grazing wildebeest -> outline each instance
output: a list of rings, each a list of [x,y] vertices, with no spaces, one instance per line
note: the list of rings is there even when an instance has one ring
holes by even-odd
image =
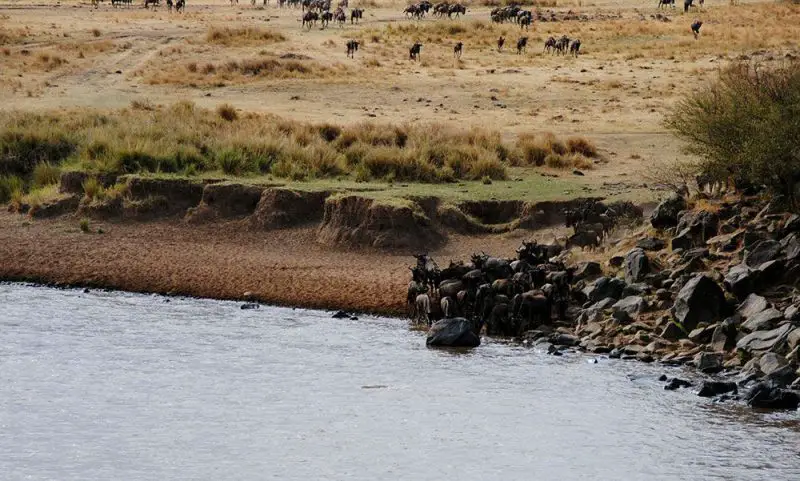
[[[454,4],[449,6],[448,11],[447,10],[448,17],[452,17],[453,13],[457,17],[461,14],[466,14],[466,7],[460,4]]]
[[[329,11],[324,11],[320,17],[319,18],[321,22],[321,29],[325,29],[331,20],[333,20],[333,13]]]
[[[577,57],[579,53],[579,50],[581,45],[581,41],[578,39],[574,41],[573,41],[570,47],[570,53]]]
[[[675,7],[675,0],[659,0],[658,8],[661,8],[662,6],[666,7],[667,5],[671,5],[674,9]]]
[[[149,7],[147,6],[153,5],[154,10],[157,5],[158,7],[159,1],[160,0],[144,0],[144,8],[146,9]]]
[[[347,57],[354,58],[354,55],[356,51],[357,51],[359,46],[359,42],[355,40],[351,40],[346,43],[346,51]]]
[[[695,20],[691,25],[691,30],[693,34],[695,39],[697,39],[699,35],[701,26],[702,26],[703,22],[699,20]]]
[[[544,47],[544,51],[546,52],[550,52],[554,50],[556,45],[556,40],[555,38],[551,36],[545,42]]]
[[[411,47],[409,51],[410,53],[410,59],[416,61],[420,60],[420,53],[422,45],[421,43],[415,42]]]
[[[415,300],[415,323],[420,324],[430,325],[431,304],[429,295],[426,293],[418,294]]]
[[[522,54],[526,49],[528,38],[529,37],[522,37],[518,39],[517,46],[517,52],[518,54]]]
[[[565,35],[558,39],[556,43],[555,48],[556,53],[566,54],[569,48],[570,44],[570,38]]]
[[[505,38],[502,36],[500,36],[497,42],[497,46],[498,52],[501,52],[505,42]]]
[[[454,55],[456,59],[460,59],[461,56],[463,51],[463,42],[457,42],[454,47]]]
[[[315,12],[308,11],[303,15],[301,29],[307,25],[310,31],[312,25],[315,25],[316,21],[319,20],[319,15]]]
[[[689,8],[692,7],[693,7],[693,0],[684,0],[684,12],[688,12]]]
[[[357,23],[362,19],[364,10],[359,8],[356,8],[351,11],[351,24],[353,23]]]
[[[169,13],[170,12],[172,12],[174,5],[173,0],[167,0],[167,5]]]
[[[175,6],[176,12],[181,13],[185,10],[185,4],[186,4],[185,0],[177,0],[175,4]]]
[[[521,30],[522,28],[529,29],[530,26],[532,22],[532,17],[527,15],[525,15],[519,19],[519,23]]]

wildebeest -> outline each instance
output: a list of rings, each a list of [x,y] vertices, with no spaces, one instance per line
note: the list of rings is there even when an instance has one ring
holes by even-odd
[[[528,38],[529,37],[522,37],[518,39],[517,46],[517,52],[518,54],[522,54],[526,49]]]
[[[505,42],[505,38],[502,36],[500,36],[497,41],[497,48],[498,52],[501,52]]]
[[[448,17],[452,17],[453,13],[457,17],[461,14],[466,14],[466,7],[460,4],[454,4],[449,6],[448,11],[447,10]]]
[[[577,57],[579,53],[579,50],[581,45],[581,41],[579,39],[575,39],[577,40],[573,41],[570,47],[570,53]]]
[[[695,39],[697,39],[699,35],[701,26],[702,26],[703,22],[699,20],[695,20],[691,25],[691,30],[693,34]]]
[[[551,36],[545,42],[544,47],[544,51],[546,52],[550,52],[554,50],[556,45],[556,40],[555,38]]]
[[[418,61],[420,58],[420,53],[422,45],[421,43],[415,42],[411,47],[409,51],[410,55],[410,59],[414,61]]]
[[[684,0],[684,12],[688,12],[689,8],[692,7],[693,7],[693,0]]]
[[[362,19],[364,10],[359,8],[354,8],[351,12],[351,24],[353,23],[357,23]]]
[[[415,322],[418,324],[430,325],[431,303],[429,295],[426,293],[422,293],[416,296],[415,303]]]
[[[305,12],[302,18],[302,22],[301,29],[307,25],[310,31],[312,25],[315,25],[317,20],[319,20],[319,15],[315,12],[307,11],[309,12]]]
[[[668,5],[671,5],[674,9],[675,7],[675,0],[659,0],[658,7],[658,8],[665,7]]]
[[[600,245],[600,237],[593,231],[589,231],[581,230],[572,235],[567,239],[566,248],[569,249],[573,247],[580,247],[582,250],[588,247],[591,250]]]
[[[566,54],[569,48],[571,39],[565,35],[556,41],[555,48],[555,53]]]
[[[319,17],[321,24],[321,29],[325,29],[331,20],[333,20],[333,13],[329,11],[324,11]]]
[[[532,17],[528,15],[525,15],[519,19],[519,23],[521,30],[522,28],[529,29],[530,26],[532,22]]]
[[[450,297],[441,297],[440,304],[441,310],[443,317],[447,318],[451,318],[455,313],[455,304],[454,300]]]
[[[339,24],[340,28],[342,28],[346,22],[346,16],[344,12],[341,8],[338,8],[334,14],[334,20]]]
[[[454,47],[454,55],[456,59],[460,59],[461,56],[463,51],[463,42],[457,42]]]
[[[355,40],[349,40],[346,44],[346,51],[347,57],[354,58],[354,55],[356,51],[357,51],[359,46],[359,42]]]
[[[147,9],[151,4],[154,8],[159,5],[159,0],[144,0],[144,8]]]
[[[181,13],[185,10],[185,4],[186,4],[185,0],[177,0],[175,4],[175,6],[176,12]]]
[[[168,9],[169,12],[172,12],[174,5],[173,0],[167,0],[166,2]]]

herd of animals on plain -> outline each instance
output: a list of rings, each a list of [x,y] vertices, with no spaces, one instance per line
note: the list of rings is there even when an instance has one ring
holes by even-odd
[[[415,324],[429,327],[436,319],[462,317],[470,320],[477,334],[485,327],[487,335],[516,336],[539,325],[550,323],[554,317],[565,319],[573,294],[573,276],[575,269],[565,267],[566,254],[573,248],[593,249],[599,246],[615,226],[623,222],[641,220],[642,210],[629,202],[617,202],[609,205],[593,200],[588,200],[563,212],[566,227],[572,227],[573,233],[562,242],[547,244],[526,241],[517,251],[517,259],[503,259],[480,253],[473,254],[470,262],[452,262],[442,270],[428,254],[416,255],[417,264],[410,268],[412,276],[406,298],[410,316]]]
[[[349,0],[339,0],[335,9],[331,11],[333,0],[276,0],[278,8],[300,8],[302,12],[301,19],[301,27],[310,29],[319,23],[321,29],[325,29],[333,22],[343,28],[349,18],[351,24],[357,24],[363,19],[364,8],[352,8],[348,16]],[[452,3],[445,1],[435,4],[427,0],[423,0],[407,6],[403,11],[406,17],[420,20],[428,14],[441,18],[456,18],[467,13],[467,7],[460,3]],[[492,22],[501,24],[513,22],[523,29],[529,30],[534,20],[547,21],[547,17],[537,15],[531,10],[525,10],[519,5],[514,4],[504,7],[496,7],[490,11],[489,16]],[[579,56],[582,41],[564,35],[558,38],[550,37],[544,42],[544,53]],[[409,59],[413,61],[421,60],[422,43],[415,41],[409,49]],[[170,12],[174,9],[181,14],[185,8],[185,0],[166,0],[167,7]],[[361,43],[351,39],[346,44],[346,56],[353,59]],[[529,36],[520,36],[516,43],[516,52],[520,55],[526,53]],[[454,58],[460,59],[464,51],[464,43],[459,41],[453,46]],[[696,19],[689,27],[696,40],[703,22]],[[671,6],[675,9],[676,0],[658,0],[658,8]],[[157,7],[161,0],[144,0],[144,8]],[[134,0],[110,0],[113,7],[118,4],[130,6]],[[497,41],[497,52],[502,52],[506,39],[501,35]],[[694,0],[684,0],[684,11],[688,12],[694,6]],[[96,6],[104,0],[92,0],[92,4]],[[239,4],[239,0],[230,0],[231,5]],[[264,6],[269,5],[269,0],[261,0]],[[251,5],[256,5],[258,0],[250,0]],[[704,4],[704,0],[698,0],[701,8]],[[732,5],[739,0],[731,0]]]

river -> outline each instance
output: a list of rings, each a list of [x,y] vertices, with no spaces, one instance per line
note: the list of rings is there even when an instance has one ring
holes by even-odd
[[[718,405],[695,396],[692,390],[666,392],[656,375],[690,375],[680,369],[572,355],[556,358],[539,351],[488,341],[472,352],[459,354],[424,348],[424,334],[407,330],[402,320],[367,317],[356,320],[333,320],[327,312],[283,308],[239,309],[238,303],[96,291],[64,290],[0,283],[0,479],[5,480],[370,480],[733,480],[800,480],[800,416],[796,413],[760,413],[735,405]]]

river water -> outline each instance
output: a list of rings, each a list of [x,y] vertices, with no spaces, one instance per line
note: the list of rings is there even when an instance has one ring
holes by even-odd
[[[423,334],[407,330],[403,321],[379,318],[337,321],[324,312],[278,308],[240,311],[238,303],[94,291],[62,290],[3,283],[0,287],[0,479],[5,480],[423,480],[800,480],[800,416],[796,413],[759,413],[732,405],[716,405],[688,391],[666,392],[655,377],[689,373],[657,366],[572,355],[556,358],[537,351],[489,341],[466,355],[426,349]]]

